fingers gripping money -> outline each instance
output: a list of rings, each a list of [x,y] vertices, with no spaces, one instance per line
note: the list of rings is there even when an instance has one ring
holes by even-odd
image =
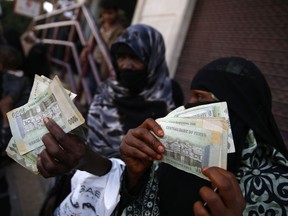
[[[45,77],[36,75],[28,103],[7,113],[8,118],[13,137],[10,141],[6,151],[9,156],[24,167],[33,172],[38,173],[37,166],[37,155],[45,148],[43,143],[42,138],[48,131],[43,120],[46,118],[52,118],[66,134],[77,128],[85,122],[85,120],[72,101],[76,95],[64,89],[57,75],[53,80],[51,80]],[[76,132],[81,134],[81,130],[77,129]]]

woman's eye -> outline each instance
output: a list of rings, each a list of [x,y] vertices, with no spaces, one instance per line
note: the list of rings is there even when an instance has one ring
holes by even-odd
[[[201,94],[197,94],[197,99],[199,100],[201,100],[205,97]]]

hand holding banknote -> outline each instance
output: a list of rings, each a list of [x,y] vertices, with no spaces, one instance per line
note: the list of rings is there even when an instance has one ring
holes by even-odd
[[[127,134],[121,142],[120,149],[122,157],[126,164],[127,174],[126,188],[130,190],[139,184],[140,180],[150,168],[154,160],[162,160],[165,152],[165,147],[156,137],[160,138],[164,136],[164,132],[158,123],[152,119],[147,119],[144,123],[137,128],[129,130]],[[202,172],[212,183],[219,190],[219,194],[213,192],[213,189],[206,187],[201,188],[200,193],[203,199],[207,204],[211,211],[217,213],[221,212],[226,213],[223,215],[238,215],[237,212],[242,212],[245,205],[245,202],[241,194],[238,182],[233,174],[219,167],[210,167],[204,169]],[[209,215],[207,210],[200,201],[195,204],[194,209],[195,215]],[[236,199],[230,199],[235,196],[238,198]],[[152,131],[156,136],[152,135]],[[236,204],[237,208],[235,209]]]
[[[126,164],[128,176],[128,181],[129,183],[128,188],[133,188],[138,182],[138,181],[147,170],[151,167],[153,160],[160,160],[163,158],[164,148],[163,144],[149,131],[151,131],[159,137],[163,137],[163,131],[157,122],[152,119],[146,119],[138,128],[129,130],[125,137],[124,137],[120,146],[121,155]]]
[[[46,134],[41,138],[46,148],[38,155],[37,166],[38,170],[42,176],[47,177],[55,176],[61,174],[63,174],[75,168],[86,171],[98,176],[104,175],[109,171],[111,167],[111,163],[109,159],[103,157],[92,150],[89,147],[85,142],[76,135],[66,133],[51,119],[46,118],[44,121],[45,125],[50,132]]]
[[[120,146],[123,159],[126,163],[127,175],[126,188],[130,190],[137,186],[144,175],[150,168],[153,160],[162,160],[165,152],[164,145],[149,131],[152,131],[156,136],[160,138],[164,136],[164,132],[158,123],[152,119],[147,119],[144,123],[137,128],[129,130],[127,134],[124,138]],[[245,201],[243,197],[237,180],[233,174],[219,167],[210,167],[202,170],[202,172],[211,182],[214,186],[218,188],[219,193],[215,193],[212,188],[206,187],[202,187],[199,192],[200,196],[202,197],[203,201],[207,203],[207,206],[204,206],[202,201],[195,202],[193,209],[195,215],[225,215],[229,216],[240,215],[245,207]],[[233,199],[230,197],[236,197]]]
[[[205,206],[202,201],[198,201],[194,204],[193,208],[194,212],[194,215],[220,215],[231,216],[242,215],[242,213],[245,208],[245,201],[242,195],[241,188],[240,190],[239,184],[235,176],[231,173],[223,169],[216,167],[209,167],[211,168],[206,168],[202,171],[204,175],[210,179],[212,184],[217,188],[217,194],[212,188],[206,187],[202,187],[199,192],[202,199],[206,204]]]
[[[50,133],[45,134],[42,138],[42,140],[46,148],[38,155],[37,164],[38,171],[45,177],[49,177],[65,173],[81,165],[84,161],[88,150],[88,146],[77,136],[72,134],[65,133],[52,119],[46,118],[44,120],[45,125]]]
[[[111,164],[109,160],[100,156],[96,153],[89,149],[88,145],[84,143],[85,136],[83,128],[84,119],[72,100],[77,96],[63,87],[57,75],[52,81],[45,77],[36,75],[28,103],[20,107],[13,110],[7,114],[12,132],[13,136],[6,150],[7,154],[13,159],[27,169],[35,173],[40,173],[45,177],[49,177],[65,173],[75,168],[84,170],[96,175],[101,175],[105,174],[109,171]]]

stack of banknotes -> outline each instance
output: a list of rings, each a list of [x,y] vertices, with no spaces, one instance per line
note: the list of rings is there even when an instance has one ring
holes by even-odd
[[[13,136],[6,149],[8,156],[10,157],[21,165],[34,173],[38,173],[37,164],[37,155],[45,148],[42,139],[44,134],[48,133],[48,131],[44,124],[43,119],[46,117],[52,118],[66,133],[73,131],[75,131],[81,135],[82,131],[79,126],[83,124],[85,121],[83,117],[74,104],[73,100],[77,95],[63,88],[61,82],[57,76],[52,80],[43,76],[36,75],[34,81],[30,96],[28,103],[7,113],[11,131]]]
[[[234,143],[230,126],[228,111],[226,102],[216,102],[185,109],[184,106],[179,107],[171,112],[163,118],[156,119],[164,131],[164,137],[159,139],[165,147],[163,162],[167,163],[179,169],[198,176],[207,179],[201,172],[202,168],[214,166],[220,167],[226,170],[227,164],[227,154],[235,151]]]
[[[201,172],[202,168],[213,166],[221,167],[226,170],[227,164],[227,154],[235,152],[234,144],[229,119],[228,110],[226,102],[216,102],[185,109],[183,105],[174,110],[164,117],[156,120],[160,125],[164,131],[164,136],[159,139],[165,147],[163,162],[167,163],[179,169],[198,176],[207,179]],[[72,101],[77,95],[65,89],[57,76],[52,80],[45,77],[36,75],[28,103],[7,113],[11,131],[13,136],[8,145],[6,152],[13,159],[27,169],[38,174],[37,165],[37,158],[39,153],[45,148],[42,139],[43,135],[49,132],[42,121],[46,117],[50,117],[67,133],[74,133],[83,138],[84,132],[80,126],[84,124],[85,120]]]

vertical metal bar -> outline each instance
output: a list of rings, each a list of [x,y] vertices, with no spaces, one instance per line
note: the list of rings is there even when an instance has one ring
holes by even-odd
[[[82,5],[82,10],[85,17],[93,35],[100,49],[106,63],[108,67],[109,72],[111,77],[115,77],[115,69],[114,69],[110,55],[110,53],[107,47],[107,46],[102,38],[98,28],[93,20],[93,17],[85,5]]]
[[[90,42],[95,41],[100,50],[107,65],[111,77],[115,77],[115,72],[110,55],[109,51],[106,44],[103,39],[91,13],[88,9],[83,3],[79,3],[66,8],[56,10],[51,13],[38,16],[33,19],[33,24],[36,30],[41,31],[42,42],[50,45],[51,58],[51,62],[52,62],[66,68],[65,73],[68,77],[69,83],[74,92],[76,89],[76,83],[69,61],[72,55],[79,78],[79,83],[81,88],[83,88],[86,97],[86,101],[89,105],[92,99],[91,94],[89,87],[87,83],[87,77],[84,76],[83,69],[80,63],[79,54],[76,46],[73,42],[75,39],[75,35],[77,34],[83,47],[87,45],[87,41],[83,34],[83,30],[80,24],[81,20],[79,19],[84,18],[84,22],[87,22],[90,32],[89,31],[90,36],[89,40]],[[99,76],[99,72],[93,57],[92,53],[88,53],[87,59],[89,64],[90,70],[93,74],[97,85],[101,83]],[[60,16],[66,11],[70,11],[73,10],[75,16],[74,20],[60,22],[55,20],[55,17]],[[63,60],[53,58],[53,51],[55,50],[55,46],[66,46],[65,55]],[[68,37],[66,41],[62,41],[58,39],[59,28],[70,25],[71,27]],[[49,29],[53,30],[52,38],[47,39]],[[40,25],[36,23],[42,20],[44,20],[44,24]]]

